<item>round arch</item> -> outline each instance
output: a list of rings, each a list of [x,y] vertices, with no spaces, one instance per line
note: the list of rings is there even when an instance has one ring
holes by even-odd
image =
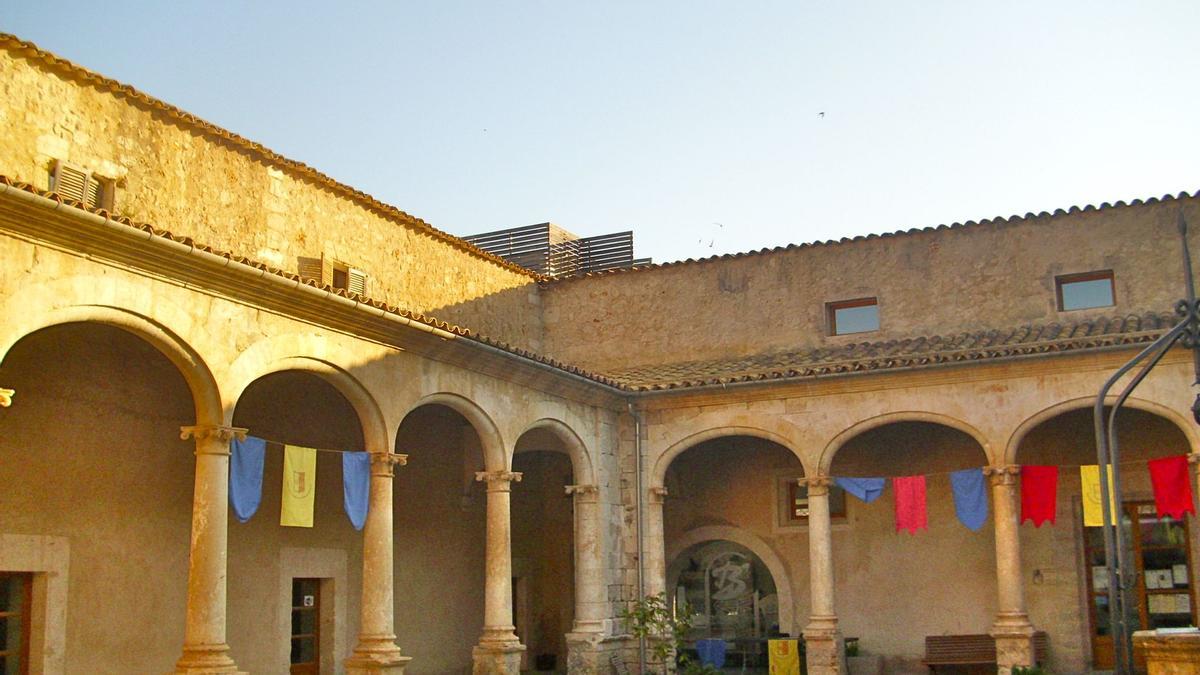
[[[754,553],[767,567],[775,581],[776,591],[779,596],[779,617],[781,630],[786,628],[789,634],[797,634],[795,598],[790,576],[782,559],[764,540],[740,528],[729,526],[712,525],[699,527],[687,532],[677,540],[672,541],[666,557],[667,564],[692,546],[709,541],[721,540],[728,541],[742,546]]]
[[[485,470],[490,471],[508,471],[511,467],[511,455],[505,448],[500,431],[492,419],[484,410],[471,400],[459,394],[448,392],[439,392],[424,396],[415,402],[406,412],[404,417],[418,408],[427,405],[442,405],[453,409],[467,419],[479,436],[484,456]]]
[[[880,415],[861,421],[842,431],[830,441],[822,451],[818,465],[822,474],[827,474],[837,453],[847,442],[867,431],[898,422],[925,422],[951,428],[969,435],[979,444],[988,460],[992,459],[991,449],[984,435],[972,426],[958,419],[943,414],[924,411],[899,411]]]
[[[787,449],[800,462],[805,474],[810,473],[802,457],[796,452],[790,439],[778,432],[757,427],[741,426],[721,426],[694,433],[670,445],[657,459],[650,477],[650,487],[663,487],[668,468],[675,458],[687,450],[706,441],[729,436],[749,436],[773,442]]]
[[[574,481],[578,484],[596,485],[596,477],[590,455],[584,443],[569,425],[560,420],[552,418],[543,418],[534,422],[521,432],[517,439],[517,444],[523,436],[530,431],[541,429],[547,430],[562,442],[572,463]]]
[[[192,395],[197,425],[221,425],[225,423],[221,393],[210,369],[196,351],[176,334],[155,320],[127,309],[104,305],[69,305],[29,316],[27,310],[19,314],[24,320],[10,324],[0,331],[0,363],[6,357],[13,346],[21,339],[39,330],[53,326],[76,323],[98,323],[119,328],[146,342],[162,353],[179,370]]]
[[[344,396],[358,415],[366,450],[374,452],[386,452],[391,446],[385,422],[381,410],[374,397],[354,376],[334,364],[310,356],[291,356],[278,359],[265,365],[260,369],[251,374],[245,374],[230,391],[230,414],[245,391],[252,383],[270,374],[288,371],[297,371],[310,373],[324,380]]]
[[[1061,402],[1043,409],[1021,422],[1011,435],[1004,451],[1003,464],[1015,464],[1020,445],[1027,435],[1037,426],[1064,413],[1082,409],[1090,409],[1095,403],[1095,397],[1080,397]],[[1200,449],[1200,431],[1181,414],[1175,410],[1161,404],[1145,399],[1129,397],[1123,405],[1156,415],[1169,421],[1181,431],[1193,449]],[[1111,396],[1106,399],[1106,403],[1115,402],[1117,396]]]

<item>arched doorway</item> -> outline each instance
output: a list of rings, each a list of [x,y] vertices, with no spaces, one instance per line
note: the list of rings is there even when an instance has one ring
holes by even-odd
[[[1029,581],[1028,602],[1031,621],[1051,633],[1052,665],[1056,670],[1111,669],[1114,658],[1108,611],[1108,587],[1101,528],[1083,526],[1080,466],[1096,464],[1092,409],[1088,406],[1062,411],[1029,427],[1016,447],[1015,461],[1020,464],[1059,466],[1057,521],[1054,527],[1021,527],[1022,563]],[[1200,534],[1192,516],[1184,520],[1157,517],[1147,464],[1148,460],[1188,454],[1191,450],[1185,434],[1171,421],[1152,412],[1127,406],[1118,414],[1118,441],[1121,451],[1123,502],[1120,506],[1130,560],[1135,564],[1134,587],[1128,595],[1129,621],[1135,630],[1193,625],[1198,620],[1196,584],[1192,581],[1200,548]]]
[[[696,637],[717,638],[729,641],[750,640],[778,633],[780,624],[779,597],[776,582],[767,564],[748,548],[729,540],[710,540],[692,545],[674,557],[667,567],[667,578],[675,613],[691,611]]]

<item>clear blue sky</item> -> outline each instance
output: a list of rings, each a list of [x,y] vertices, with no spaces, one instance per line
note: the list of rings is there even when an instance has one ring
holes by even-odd
[[[16,3],[0,7],[0,28],[300,160],[457,235],[551,220],[583,236],[633,228],[638,255],[661,261],[1200,189],[1200,6],[1199,2],[564,2],[238,2]]]

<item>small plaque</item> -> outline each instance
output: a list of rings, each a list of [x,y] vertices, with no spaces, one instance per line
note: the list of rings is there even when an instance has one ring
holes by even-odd
[[[315,606],[315,595],[303,595],[303,607],[311,607]]]

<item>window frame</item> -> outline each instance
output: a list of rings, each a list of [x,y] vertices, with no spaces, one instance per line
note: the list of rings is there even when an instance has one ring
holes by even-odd
[[[803,499],[807,509],[808,500],[807,491],[807,486],[800,486],[799,481],[792,479],[788,484],[786,507],[788,525],[807,525],[809,521],[809,515],[796,515],[797,503],[800,499],[800,490],[804,491]],[[845,497],[845,491],[837,485],[829,485],[830,521],[845,520],[847,516],[847,501]],[[840,498],[834,499],[835,490],[840,494]]]
[[[98,174],[81,166],[61,160],[56,160],[50,172],[50,189],[61,197],[80,202],[87,208],[112,211],[115,200],[116,181]],[[78,175],[78,180],[82,181],[81,192],[77,194],[74,190],[64,193],[61,183],[63,179],[63,174],[70,172]],[[95,191],[95,197],[91,197],[91,189],[94,185]]]
[[[1117,302],[1115,283],[1115,275],[1112,269],[1085,272],[1055,276],[1056,306],[1058,312],[1089,310],[1116,306]],[[1097,305],[1069,308],[1065,307],[1063,290],[1065,285],[1102,280],[1108,280],[1111,302],[1105,305]]]
[[[831,302],[826,302],[826,319],[830,336],[854,335],[879,331],[881,327],[881,317],[879,311],[879,303],[878,296],[870,296]],[[868,330],[844,332],[839,332],[837,326],[837,311],[869,306],[875,308],[876,327]]]

